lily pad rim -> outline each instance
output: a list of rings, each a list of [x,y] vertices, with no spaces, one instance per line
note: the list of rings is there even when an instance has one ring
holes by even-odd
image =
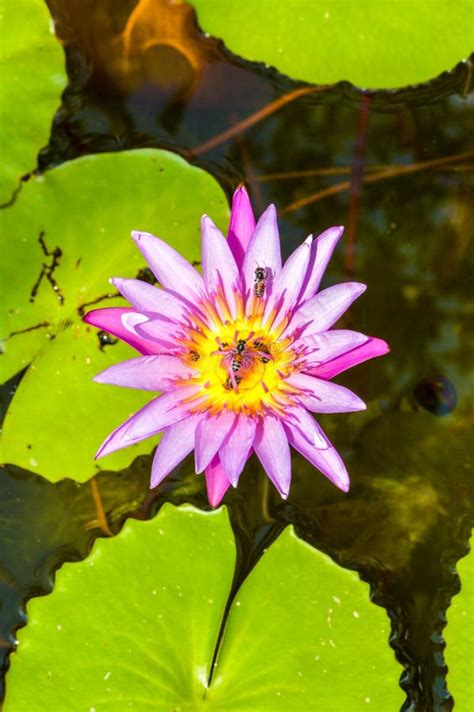
[[[273,73],[273,79],[281,78],[294,83],[295,87],[346,88],[353,92],[372,95],[379,97],[393,97],[402,92],[410,93],[424,89],[434,89],[439,82],[441,90],[446,91],[446,88],[440,84],[448,78],[455,79],[458,72],[464,70],[466,74],[465,81],[469,90],[471,85],[470,68],[474,63],[474,51],[470,54],[461,58],[453,65],[425,80],[418,82],[413,82],[392,87],[364,86],[354,83],[349,80],[343,79],[330,83],[315,84],[303,79],[289,76],[273,65],[260,60],[249,59],[237,54],[225,44],[225,39],[210,34],[209,38],[216,42],[217,46],[224,49],[226,53],[238,63],[245,62],[245,66],[251,66]],[[200,32],[205,32],[199,24]]]

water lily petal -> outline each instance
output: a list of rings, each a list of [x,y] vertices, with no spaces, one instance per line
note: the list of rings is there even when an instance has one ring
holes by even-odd
[[[131,305],[141,312],[151,312],[163,315],[169,319],[175,320],[179,322],[186,321],[189,315],[189,306],[178,297],[164,290],[137,279],[110,278],[110,281]]]
[[[342,316],[349,307],[366,289],[366,285],[354,282],[347,282],[332,286],[320,292],[297,309],[285,333],[292,333],[296,330],[301,330],[301,336],[307,337],[312,334],[328,330]]]
[[[290,423],[292,427],[297,429],[303,437],[307,439],[309,443],[317,449],[325,450],[331,447],[331,443],[319,424],[309,412],[302,406],[296,405],[288,407],[287,412],[288,417],[285,424]]]
[[[344,227],[339,226],[329,228],[319,235],[312,243],[311,256],[304,283],[298,302],[302,303],[313,297],[317,292],[328,263],[337,244],[343,233]]]
[[[287,498],[291,480],[291,460],[290,451],[286,434],[283,426],[279,419],[272,415],[267,415],[258,422],[256,432],[254,443],[254,449],[260,461],[268,476],[278,490],[282,497]]]
[[[201,420],[196,430],[195,445],[195,469],[198,474],[204,471],[218,451],[223,441],[233,426],[236,416],[233,412],[225,410],[214,416],[209,416]]]
[[[211,506],[215,508],[220,504],[227,490],[230,486],[230,483],[227,477],[218,455],[217,454],[206,468],[205,473],[207,489],[208,500]]]
[[[238,267],[242,267],[244,256],[246,251],[255,227],[255,218],[248,194],[244,186],[240,185],[236,190],[233,197],[231,214],[228,235],[228,244],[233,254]]]
[[[302,360],[305,364],[303,370],[309,372],[317,366],[348,352],[365,343],[369,340],[369,337],[359,332],[348,330],[334,330],[313,334],[308,337],[295,340],[293,348],[305,347],[305,355]]]
[[[182,405],[182,400],[199,392],[199,388],[195,386],[186,386],[157,397],[125,421],[108,436],[97,452],[96,459],[110,453],[136,443],[161,431],[188,416],[189,410]]]
[[[139,357],[125,361],[112,366],[99,373],[93,378],[95,382],[145,390],[158,391],[165,391],[176,386],[175,379],[183,379],[192,377],[195,371],[188,366],[178,357],[162,354]]]
[[[202,414],[197,414],[187,417],[166,429],[157,448],[153,461],[150,487],[154,488],[194,449],[195,435],[196,428],[201,418],[206,417]]]
[[[280,273],[275,277],[270,295],[265,307],[263,323],[270,321],[275,329],[281,323],[289,312],[296,306],[303,284],[311,254],[311,248],[312,238],[310,235],[290,256],[285,263]]]
[[[201,276],[194,267],[173,248],[161,239],[145,232],[132,231],[132,236],[160,284],[174,293],[179,293],[193,304],[204,295],[204,284]]]
[[[309,371],[312,375],[325,379],[330,379],[342,372],[348,369],[372,358],[386,354],[391,350],[388,345],[384,340],[370,336],[367,342],[347,353],[314,368]]]
[[[293,408],[292,417],[285,421],[285,428],[288,439],[293,448],[301,454],[335,485],[346,493],[350,486],[349,476],[341,457],[315,420],[302,408]],[[320,446],[324,443],[324,447]]]
[[[233,486],[236,487],[241,473],[249,456],[254,441],[256,429],[256,422],[253,418],[249,418],[245,416],[239,415],[236,419],[233,427],[223,442],[219,450],[219,456],[228,478]]]
[[[235,259],[227,241],[209,217],[204,215],[201,221],[202,247],[202,269],[204,280],[209,296],[223,291],[233,319],[237,316],[236,299],[236,292],[241,292],[241,280]]]
[[[84,316],[83,320],[87,323],[114,335],[134,348],[139,352],[143,354],[148,354],[165,353],[167,350],[155,342],[151,341],[147,338],[138,334],[136,330],[136,325],[147,318],[130,308],[113,307],[113,308],[96,309],[89,312]]]
[[[340,385],[303,373],[294,373],[287,379],[287,383],[296,388],[301,389],[302,393],[297,396],[300,403],[310,411],[318,413],[327,413],[350,412],[360,411],[366,409],[366,405],[358,396],[348,389]]]
[[[136,326],[136,331],[138,335],[155,342],[171,352],[180,348],[184,333],[182,325],[151,313],[145,313],[147,319]]]
[[[275,206],[271,204],[261,216],[256,226],[248,246],[244,259],[242,269],[244,280],[244,286],[248,294],[252,295],[255,276],[255,271],[257,267],[264,268],[266,273],[266,284],[267,292],[271,293],[271,286],[275,277],[281,270],[282,263],[281,259],[280,242]]]

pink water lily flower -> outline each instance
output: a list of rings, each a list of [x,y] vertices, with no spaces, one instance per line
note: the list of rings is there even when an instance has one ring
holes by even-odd
[[[314,239],[310,235],[282,265],[275,207],[271,204],[256,223],[247,192],[240,186],[234,195],[227,240],[207,216],[202,217],[202,275],[166,242],[145,232],[132,232],[132,236],[160,284],[160,288],[135,279],[113,278],[112,283],[130,304],[130,308],[107,308],[88,312],[84,321],[117,336],[143,355],[108,368],[94,379],[98,382],[153,391],[161,394],[113,431],[98,450],[97,458],[162,432],[152,465],[151,487],[155,487],[194,449],[196,473],[205,472],[210,505],[218,506],[230,484],[236,486],[249,455],[254,451],[268,476],[284,499],[288,496],[291,479],[290,445],[343,491],[349,490],[349,476],[341,458],[311,413],[351,412],[366,409],[363,401],[351,391],[328,380],[344,370],[389,350],[386,342],[351,330],[331,328],[367,286],[354,282],[338,284],[318,292],[323,273],[344,228],[332,227]]]

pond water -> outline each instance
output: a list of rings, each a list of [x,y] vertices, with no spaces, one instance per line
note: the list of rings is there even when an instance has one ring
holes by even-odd
[[[353,483],[349,495],[340,492],[295,455],[291,493],[283,502],[252,458],[237,490],[229,491],[225,498],[237,540],[239,560],[233,587],[235,591],[262,553],[288,523],[294,524],[298,535],[368,581],[375,601],[386,608],[392,621],[391,644],[404,671],[400,682],[408,697],[403,710],[450,710],[453,704],[446,681],[442,631],[447,606],[460,584],[453,564],[465,553],[472,516],[472,463],[469,445],[473,428],[472,375],[473,350],[468,328],[472,323],[473,232],[471,215],[474,184],[472,66],[468,61],[426,85],[394,91],[364,92],[346,83],[317,88],[295,82],[266,67],[235,58],[218,42],[199,33],[191,11],[184,14],[171,44],[160,39],[166,16],[154,25],[154,36],[143,36],[141,17],[128,21],[134,2],[50,0],[49,5],[66,52],[69,83],[53,123],[50,141],[38,157],[41,171],[85,154],[155,146],[175,151],[215,176],[229,196],[240,182],[247,183],[257,213],[272,201],[278,206],[285,257],[307,233],[317,233],[331,225],[346,224],[346,234],[329,268],[324,286],[354,278],[369,285],[368,294],[351,309],[343,324],[386,339],[391,347],[391,355],[363,365],[337,378],[369,403],[365,413],[321,417],[321,424],[343,454]],[[208,509],[202,480],[195,477],[191,457],[156,490],[148,492],[151,452],[120,473],[99,471],[93,481],[80,485],[68,480],[53,484],[17,466],[6,465],[0,481],[0,534],[3,544],[0,565],[1,650],[5,671],[16,628],[25,622],[24,603],[29,597],[51,591],[55,571],[63,562],[84,558],[96,537],[118,532],[127,516],[148,518],[165,502],[189,502]],[[23,372],[2,388],[2,407],[5,411]],[[96,348],[114,349],[114,341],[101,333]]]

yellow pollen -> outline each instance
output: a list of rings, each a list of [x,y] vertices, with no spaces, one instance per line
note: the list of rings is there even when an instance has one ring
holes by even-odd
[[[225,309],[225,322],[217,318],[216,311],[211,307],[207,313],[212,312],[212,326],[208,326],[201,320],[191,327],[183,343],[183,361],[198,372],[191,381],[182,381],[183,385],[193,383],[200,386],[199,401],[195,406],[194,411],[208,411],[214,415],[226,408],[234,412],[257,416],[269,411],[284,415],[284,403],[291,403],[291,392],[284,380],[295,370],[295,354],[291,347],[292,339],[280,336],[286,324],[279,324],[277,329],[270,328],[273,320],[267,320],[268,326],[262,324],[263,310],[259,309],[249,317],[243,317],[241,309],[238,319],[232,320]]]

